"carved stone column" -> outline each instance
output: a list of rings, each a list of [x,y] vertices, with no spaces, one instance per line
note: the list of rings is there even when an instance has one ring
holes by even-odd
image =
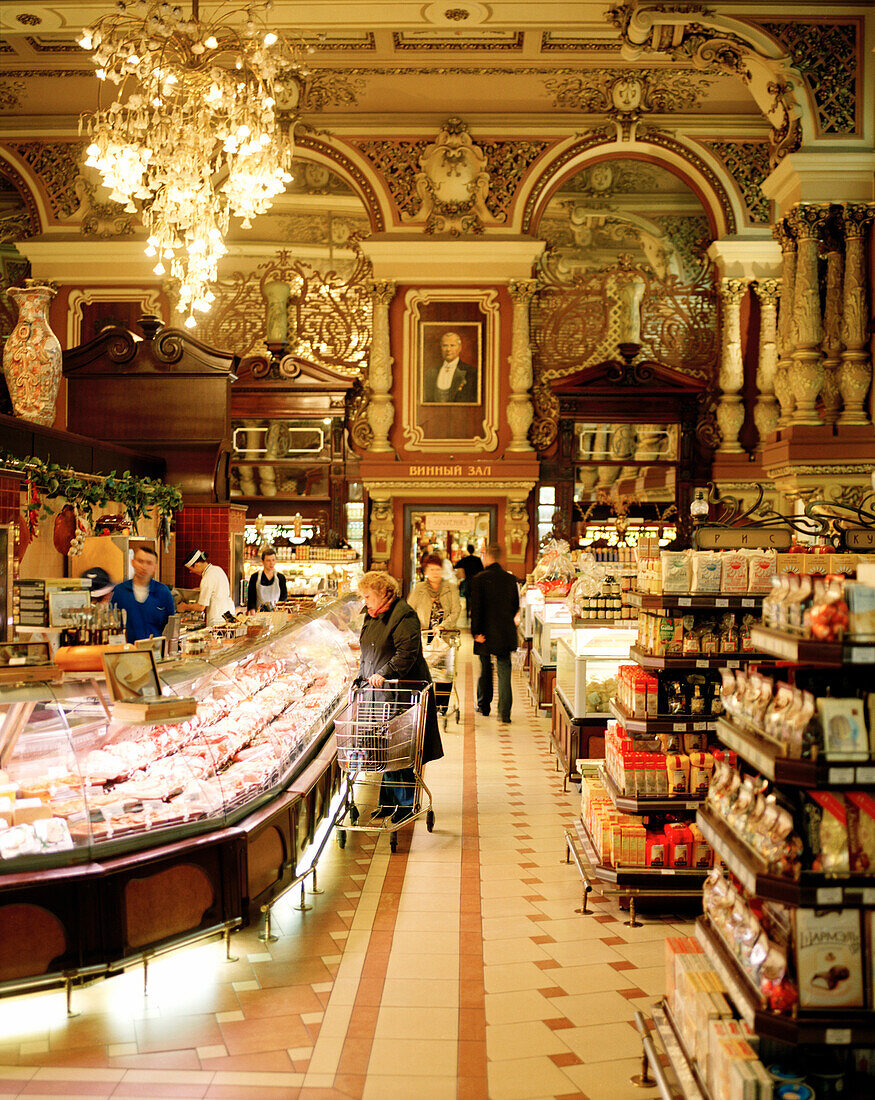
[[[870,421],[863,406],[872,378],[872,367],[868,351],[868,327],[869,315],[865,260],[867,235],[875,211],[870,203],[847,203],[842,210],[842,222],[845,238],[845,267],[841,333],[844,347],[838,372],[838,382],[844,407],[839,419],[840,424],[865,424]]]
[[[368,379],[371,391],[367,413],[368,421],[373,433],[373,439],[369,448],[370,452],[392,452],[393,448],[387,437],[394,421],[394,405],[391,397],[393,360],[390,351],[388,308],[396,289],[394,282],[386,280],[370,281],[369,290],[373,299],[373,314],[372,337]]]
[[[723,307],[721,360],[718,380],[721,393],[716,415],[721,434],[720,453],[740,453],[743,449],[737,439],[744,420],[744,407],[740,394],[744,381],[744,369],[741,344],[740,305],[747,291],[747,279],[723,278],[720,283],[720,290]]]
[[[533,380],[529,314],[529,304],[537,289],[537,280],[512,280],[508,285],[510,295],[513,302],[512,342],[509,366],[510,401],[507,411],[507,418],[512,438],[506,450],[513,452],[529,452],[534,449],[528,440],[528,432],[534,417],[534,413],[530,393]]]
[[[789,381],[790,356],[793,344],[793,304],[795,289],[796,251],[796,240],[785,218],[775,225],[773,233],[780,245],[782,253],[782,269],[779,317],[777,335],[777,365],[773,388],[779,404],[780,412],[777,427],[789,426],[795,401]]]
[[[816,408],[816,401],[823,385],[822,342],[823,338],[818,275],[818,256],[820,235],[828,217],[829,207],[823,204],[801,203],[793,208],[788,217],[797,239],[797,257],[793,315],[795,337],[789,373],[789,381],[795,397],[796,406],[791,418],[793,424],[818,424],[822,422]]]
[[[759,435],[758,448],[762,445],[763,440],[777,430],[779,415],[778,407],[774,394],[777,365],[777,307],[780,296],[781,280],[772,278],[758,280],[752,285],[760,302],[759,350],[756,382],[759,391],[754,412],[754,419]]]
[[[841,363],[841,353],[843,346],[841,335],[841,307],[844,258],[838,247],[831,247],[827,254],[827,277],[823,324],[824,329],[823,352],[823,365],[824,375],[821,393],[824,422],[832,424],[837,420],[841,403],[838,379],[838,369]]]

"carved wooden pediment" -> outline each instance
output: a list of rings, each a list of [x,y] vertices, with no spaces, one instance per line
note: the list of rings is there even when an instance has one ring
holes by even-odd
[[[107,328],[90,341],[63,352],[63,374],[69,378],[82,378],[103,375],[115,377],[125,374],[217,375],[231,377],[235,375],[239,360],[236,354],[208,346],[181,329],[162,327],[159,318],[147,316],[138,321],[143,333],[142,339],[127,329],[118,327]]]
[[[246,356],[239,364],[235,388],[261,383],[281,383],[284,390],[292,389],[302,391],[334,392],[341,391],[345,393],[355,386],[357,378],[323,364],[319,364],[290,354],[278,359],[268,353]]]

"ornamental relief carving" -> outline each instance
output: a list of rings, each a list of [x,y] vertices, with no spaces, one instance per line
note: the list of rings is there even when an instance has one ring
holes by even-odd
[[[762,141],[714,141],[704,143],[723,163],[737,184],[744,200],[750,221],[757,224],[766,224],[770,223],[771,209],[770,202],[762,192],[761,184],[770,171],[770,143]]]
[[[632,70],[627,69],[602,69],[551,78],[544,81],[545,87],[553,95],[555,107],[587,112],[608,114],[619,126],[623,135],[628,135],[630,126],[649,113],[685,110],[696,106],[713,82],[713,78],[691,69],[648,69]]]
[[[381,140],[357,142],[357,146],[382,176],[387,188],[405,223],[425,222],[427,231],[454,231],[436,228],[440,218],[456,219],[457,228],[464,220],[469,227],[461,231],[479,232],[484,225],[505,222],[520,182],[533,163],[549,148],[550,141],[497,141],[474,143],[464,123],[455,119],[449,121],[436,142]]]

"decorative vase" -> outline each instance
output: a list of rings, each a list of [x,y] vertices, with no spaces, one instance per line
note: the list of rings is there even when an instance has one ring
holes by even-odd
[[[32,280],[27,280],[25,288],[9,287],[6,292],[17,304],[19,312],[17,325],[7,340],[3,354],[3,368],[15,415],[23,419],[42,425],[51,425],[55,420],[56,400],[62,374],[62,356],[60,343],[48,324],[48,306],[55,293],[53,288],[41,285]]]

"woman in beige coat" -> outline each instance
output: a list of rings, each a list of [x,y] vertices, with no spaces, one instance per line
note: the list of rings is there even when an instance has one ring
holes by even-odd
[[[436,554],[428,554],[423,561],[424,579],[416,584],[408,601],[410,605],[417,612],[423,632],[428,632],[428,641],[433,634],[445,630],[455,629],[461,608],[457,585],[442,578],[442,558]]]

